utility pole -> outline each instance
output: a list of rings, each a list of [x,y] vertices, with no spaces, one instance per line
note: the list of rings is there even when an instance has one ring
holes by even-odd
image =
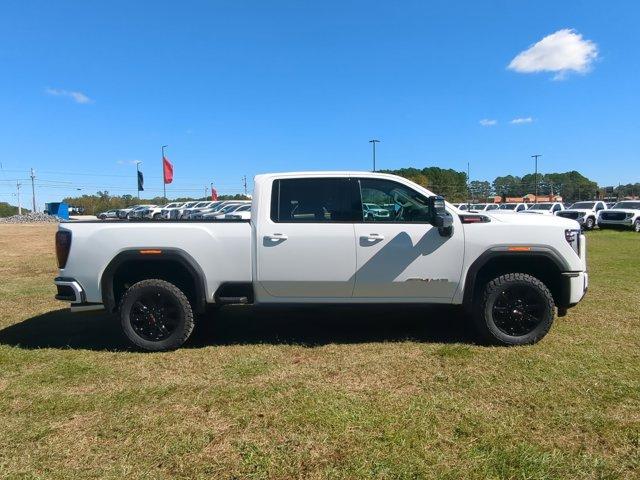
[[[16,183],[17,191],[18,212],[19,215],[22,215],[21,200],[20,190],[21,188],[21,184],[17,179]]]
[[[247,196],[247,178],[245,174],[243,177],[243,179],[244,195]]]
[[[31,168],[30,173],[31,182],[32,186],[32,195],[33,211],[35,214],[36,210],[35,189],[35,182],[34,184],[35,177],[35,173],[33,168]]]
[[[541,154],[537,154],[535,155],[530,155],[532,156],[530,157],[535,159],[535,201],[536,205],[538,202],[538,198],[537,200],[538,194],[538,158],[542,156]]]
[[[467,165],[467,188],[468,204],[467,208],[469,208],[470,200],[471,200],[470,179],[470,163],[468,160]]]
[[[380,143],[380,141],[376,139],[372,139],[368,142],[371,143],[372,143],[373,151],[373,172],[377,171],[376,170],[376,143]]]

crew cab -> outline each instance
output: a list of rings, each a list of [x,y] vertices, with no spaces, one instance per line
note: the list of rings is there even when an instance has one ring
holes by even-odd
[[[636,200],[634,201],[622,201],[618,202],[610,209],[600,212],[597,219],[597,223],[600,229],[609,228],[631,228],[636,232],[640,232],[640,200]]]
[[[553,215],[557,212],[564,211],[564,205],[559,202],[547,202],[545,203],[538,203],[530,206],[525,210],[519,213],[533,214]]]
[[[608,209],[605,203],[601,201],[579,201],[581,202],[576,202],[569,206],[569,208],[555,212],[555,215],[561,217],[576,220],[584,230],[592,230],[596,225],[599,212]]]
[[[138,348],[156,351],[178,348],[189,338],[197,315],[206,318],[207,307],[231,304],[442,304],[462,306],[471,318],[481,338],[493,344],[516,345],[535,343],[547,334],[557,313],[563,315],[581,300],[588,287],[585,238],[577,222],[555,216],[478,214],[463,213],[427,189],[399,176],[368,172],[308,172],[259,175],[255,178],[250,220],[138,222],[95,222],[61,223],[55,237],[59,269],[56,298],[71,303],[72,310],[104,309],[118,314],[125,335]],[[389,217],[365,215],[364,203],[374,203],[388,209]]]

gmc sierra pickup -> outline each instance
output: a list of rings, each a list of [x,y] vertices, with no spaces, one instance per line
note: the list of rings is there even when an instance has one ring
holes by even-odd
[[[194,315],[204,314],[209,306],[229,304],[360,303],[413,303],[462,305],[471,317],[482,339],[495,344],[512,345],[535,343],[548,333],[557,310],[560,316],[581,300],[588,287],[584,238],[576,221],[559,217],[536,215],[501,215],[460,212],[437,195],[403,177],[367,172],[308,172],[256,176],[250,220],[62,223],[55,237],[59,269],[56,299],[70,302],[72,311],[100,309],[118,313],[124,332],[131,342],[142,349],[159,351],[177,348],[189,338],[194,326]],[[379,214],[368,215],[373,207]]]

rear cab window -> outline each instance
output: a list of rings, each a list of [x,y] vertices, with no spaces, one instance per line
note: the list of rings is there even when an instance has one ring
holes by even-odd
[[[354,179],[338,177],[334,178],[328,177],[326,178],[304,178],[278,179],[273,182],[271,204],[271,220],[276,223],[326,223],[347,222],[351,223],[362,220],[362,208],[359,196],[357,192],[357,184]]]

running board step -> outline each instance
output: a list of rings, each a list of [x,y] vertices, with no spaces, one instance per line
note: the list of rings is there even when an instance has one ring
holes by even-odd
[[[218,297],[218,301],[223,304],[247,304],[250,302],[249,301],[248,297],[244,296],[240,296],[238,297]]]

